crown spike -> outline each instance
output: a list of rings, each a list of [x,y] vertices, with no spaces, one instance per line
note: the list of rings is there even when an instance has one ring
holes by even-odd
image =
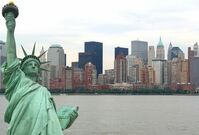
[[[35,52],[35,50],[36,42],[35,42],[33,47],[32,54],[33,56]]]
[[[25,50],[22,45],[21,45],[23,52],[25,56],[28,56]]]
[[[39,58],[42,57],[47,51],[48,50],[45,51],[41,54],[37,57]]]

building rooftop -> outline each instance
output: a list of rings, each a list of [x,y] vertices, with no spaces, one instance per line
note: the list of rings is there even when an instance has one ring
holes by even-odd
[[[51,48],[62,48],[62,46],[58,44],[54,44],[49,47]]]

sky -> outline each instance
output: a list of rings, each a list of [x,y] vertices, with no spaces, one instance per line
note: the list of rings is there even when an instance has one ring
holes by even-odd
[[[198,6],[199,2],[198,0],[14,0],[14,3],[19,7],[19,15],[16,21],[15,38],[17,46],[17,53],[18,57],[24,57],[20,46],[21,44],[30,54],[35,41],[37,45],[36,51],[39,52],[43,46],[46,51],[52,44],[59,44],[63,47],[65,52],[67,55],[67,65],[70,66],[72,61],[78,61],[78,52],[84,52],[84,41],[97,41],[103,43],[103,70],[113,68],[114,62],[114,48],[119,46],[129,48],[129,53],[131,53],[131,41],[136,40],[147,41],[149,46],[153,45],[156,49],[160,36],[161,36],[165,48],[166,54],[170,41],[175,46],[179,46],[187,56],[187,49],[189,46],[193,47],[194,43],[199,42],[199,18],[198,16],[199,10]],[[6,30],[5,19],[0,15],[0,40],[6,41]],[[0,0],[0,6],[2,7],[10,1],[7,0]]]

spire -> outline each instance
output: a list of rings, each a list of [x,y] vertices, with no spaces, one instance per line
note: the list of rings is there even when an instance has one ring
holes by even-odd
[[[172,47],[172,43],[170,41],[169,47]]]
[[[164,46],[162,41],[160,36],[159,42],[157,46]]]

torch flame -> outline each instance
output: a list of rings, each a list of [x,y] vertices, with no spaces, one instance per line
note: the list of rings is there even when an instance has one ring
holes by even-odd
[[[14,4],[14,0],[9,0],[9,4]]]

